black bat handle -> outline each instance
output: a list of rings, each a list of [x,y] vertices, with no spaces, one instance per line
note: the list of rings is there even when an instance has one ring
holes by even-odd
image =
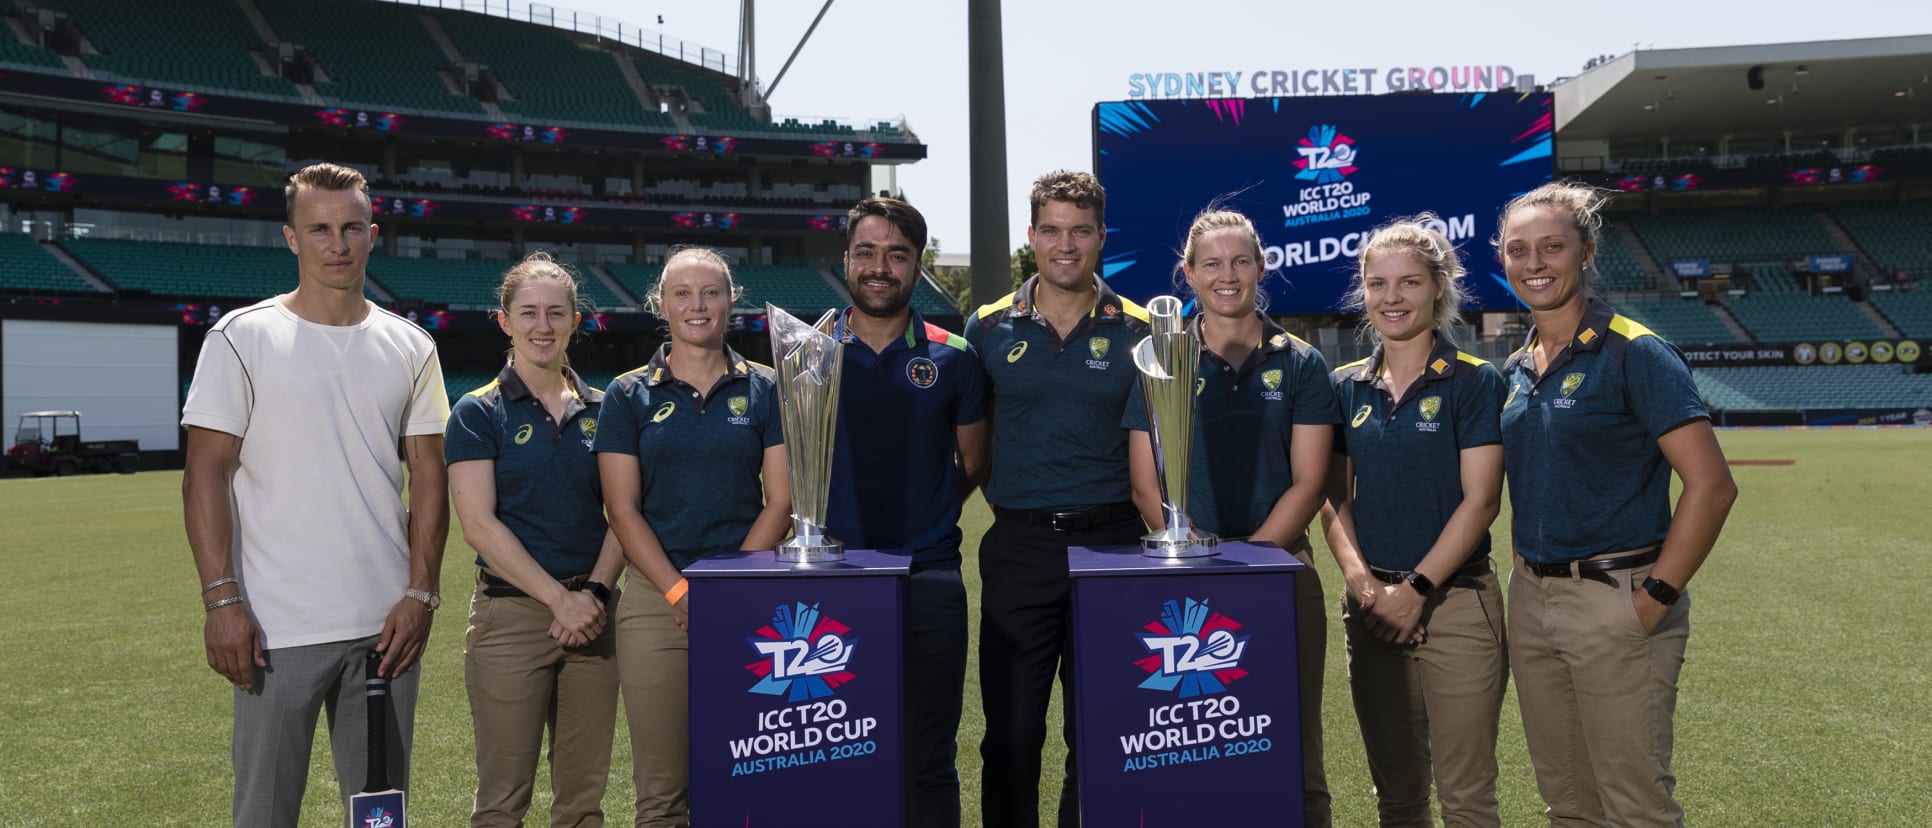
[[[388,697],[390,685],[389,680],[381,676],[379,670],[383,655],[373,650],[369,653],[366,664],[367,774],[364,792],[377,792],[390,789],[387,770],[386,734]]]

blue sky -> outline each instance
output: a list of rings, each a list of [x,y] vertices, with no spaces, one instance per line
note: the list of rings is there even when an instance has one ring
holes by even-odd
[[[1806,41],[1932,33],[1932,3],[1879,0],[1720,2],[1713,0],[1627,0],[1617,3],[1420,3],[1403,0],[1375,4],[1251,2],[1187,3],[1120,0],[1077,2],[1005,2],[1003,13],[1005,84],[1007,97],[1009,249],[1024,242],[1027,190],[1034,176],[1056,168],[1091,169],[1091,109],[1097,101],[1126,99],[1134,73],[1378,67],[1503,64],[1544,81],[1578,73],[1591,57],[1643,48],[1675,48]],[[970,231],[965,2],[837,0],[771,99],[780,116],[828,116],[867,121],[904,117],[929,147],[929,159],[900,168],[899,183],[926,216],[946,252],[967,252]],[[661,13],[665,34],[735,55],[740,3],[720,0],[668,4],[613,0],[567,0],[564,5],[652,29]],[[768,0],[757,4],[758,74],[768,86],[821,5],[817,0]]]

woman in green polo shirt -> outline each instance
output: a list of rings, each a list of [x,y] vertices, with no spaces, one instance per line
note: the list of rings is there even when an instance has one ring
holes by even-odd
[[[1202,530],[1227,538],[1248,538],[1281,546],[1307,565],[1313,563],[1306,530],[1320,505],[1337,410],[1326,364],[1320,352],[1281,328],[1258,308],[1259,283],[1264,271],[1262,245],[1250,221],[1238,212],[1211,208],[1197,216],[1187,235],[1181,268],[1198,309],[1189,326],[1202,342],[1196,398],[1195,433],[1188,483],[1190,516]],[[1312,567],[1296,579],[1304,796],[1303,825],[1326,826],[1330,820],[1330,801],[1322,758],[1321,701],[1326,639],[1322,587]],[[1138,394],[1132,395],[1122,425],[1129,430],[1129,459],[1134,501],[1148,526],[1157,532],[1164,526],[1148,421]]]
[[[1663,826],[1684,824],[1671,769],[1674,711],[1690,627],[1687,584],[1712,550],[1738,492],[1682,352],[1592,294],[1585,279],[1600,246],[1602,195],[1582,184],[1557,181],[1513,199],[1503,210],[1497,247],[1510,286],[1535,321],[1528,343],[1509,358],[1502,372],[1508,389],[1501,420],[1517,562],[1509,582],[1508,645],[1529,753],[1551,823]],[[1672,472],[1683,482],[1673,511],[1670,496]]]
[[[510,267],[499,284],[497,322],[511,341],[511,358],[493,382],[466,395],[453,406],[445,444],[451,493],[465,540],[479,553],[479,579],[471,604],[465,647],[465,683],[472,711],[478,775],[471,826],[520,826],[528,808],[546,725],[551,729],[552,825],[601,821],[618,694],[614,628],[607,623],[611,590],[623,562],[621,549],[605,523],[596,457],[589,450],[603,393],[585,386],[567,364],[565,350],[580,320],[575,277],[541,252]]]
[[[790,494],[774,377],[769,368],[746,361],[724,344],[736,290],[726,260],[709,248],[683,248],[670,255],[646,305],[666,319],[671,337],[646,366],[617,377],[607,392],[595,440],[608,515],[630,565],[617,614],[620,682],[633,746],[638,825],[688,825],[688,599],[681,569],[705,555],[724,549],[773,549],[789,530]]]
[[[1337,368],[1333,377],[1342,415],[1322,518],[1324,534],[1346,582],[1342,606],[1350,686],[1383,825],[1431,825],[1431,782],[1447,825],[1499,825],[1495,744],[1507,677],[1502,598],[1490,557],[1489,528],[1499,511],[1504,469],[1499,427],[1504,385],[1496,367],[1458,349],[1450,338],[1463,297],[1463,268],[1437,217],[1426,214],[1379,227],[1363,245],[1344,308],[1362,313],[1377,346],[1369,358]]]

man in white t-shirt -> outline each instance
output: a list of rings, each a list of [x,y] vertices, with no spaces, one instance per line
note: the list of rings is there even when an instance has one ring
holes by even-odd
[[[365,180],[352,168],[317,163],[290,177],[285,238],[298,263],[296,290],[224,315],[205,340],[181,420],[188,432],[183,494],[186,526],[207,609],[204,634],[208,665],[234,685],[232,756],[235,771],[234,826],[294,826],[299,818],[318,714],[326,708],[335,767],[344,803],[365,781],[367,753],[364,677],[370,651],[380,654],[380,672],[392,680],[387,742],[392,784],[405,789],[419,671],[415,668],[429,636],[448,524],[442,435],[449,410],[434,341],[420,328],[364,299],[365,268],[377,234]],[[408,505],[402,502],[406,464]]]

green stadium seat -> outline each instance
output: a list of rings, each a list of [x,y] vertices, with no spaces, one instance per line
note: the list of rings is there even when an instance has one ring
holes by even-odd
[[[311,0],[256,0],[257,6],[282,40],[303,46],[322,67],[330,81],[314,85],[318,93],[333,104],[476,114],[484,111],[480,103],[471,97],[451,93],[439,74],[449,63],[421,20],[419,8],[384,2],[315,2]]]
[[[1668,268],[1673,260],[1705,259],[1730,262],[1769,262],[1795,260],[1809,255],[1845,252],[1831,238],[1816,215],[1805,209],[1711,210],[1700,209],[1631,216],[1630,223],[1661,266]]]
[[[1873,294],[1872,303],[1885,317],[1907,337],[1918,338],[1932,338],[1932,293],[1923,288],[1909,293],[1886,292]]]
[[[1732,300],[1726,305],[1737,320],[1760,342],[1784,343],[1884,337],[1884,332],[1854,304],[1841,295],[1810,296],[1801,293],[1750,295]]]
[[[456,309],[493,309],[499,306],[496,291],[511,263],[506,261],[375,256],[370,259],[369,275],[398,299],[410,299],[446,305]],[[592,310],[630,307],[593,274],[566,262],[578,275],[580,304]]]
[[[1626,238],[1624,233],[1615,226],[1604,226],[1602,242],[1595,261],[1601,289],[1612,291],[1640,291],[1650,289],[1649,278],[1629,246],[1638,242],[1634,239]]]
[[[1713,345],[1740,344],[1738,339],[1722,321],[1711,307],[1698,300],[1665,300],[1648,302],[1630,301],[1614,303],[1617,311],[1644,325],[1665,339],[1677,345]]]
[[[259,300],[290,291],[297,285],[296,260],[285,247],[243,247],[171,242],[148,242],[108,239],[85,238],[61,242],[62,246],[116,289],[146,291],[160,296]]]
[[[48,252],[33,238],[21,234],[6,233],[0,235],[0,290],[43,292],[52,291],[59,292],[96,293],[95,288]]]
[[[480,14],[455,11],[433,11],[433,15],[464,58],[487,66],[516,100],[499,100],[499,107],[523,120],[546,122],[561,120],[669,128],[673,121],[661,113],[645,109],[624,80],[615,57],[609,52],[581,47],[563,32],[543,26],[516,23]]]
[[[1901,204],[1894,203],[1849,205],[1832,208],[1832,215],[1853,239],[1887,275],[1898,270],[1932,271],[1932,200]]]
[[[263,48],[260,39],[238,7],[214,11],[205,0],[43,0],[37,5],[65,12],[101,53],[82,57],[90,68],[137,79],[224,89],[231,91],[286,98],[299,96],[294,83],[277,76],[264,75],[249,50]]]
[[[1864,365],[1699,368],[1693,372],[1693,380],[1710,408],[1724,410],[1785,410],[1831,408],[1910,408],[1932,406],[1932,374],[1918,374],[1898,365],[1868,364]]]

